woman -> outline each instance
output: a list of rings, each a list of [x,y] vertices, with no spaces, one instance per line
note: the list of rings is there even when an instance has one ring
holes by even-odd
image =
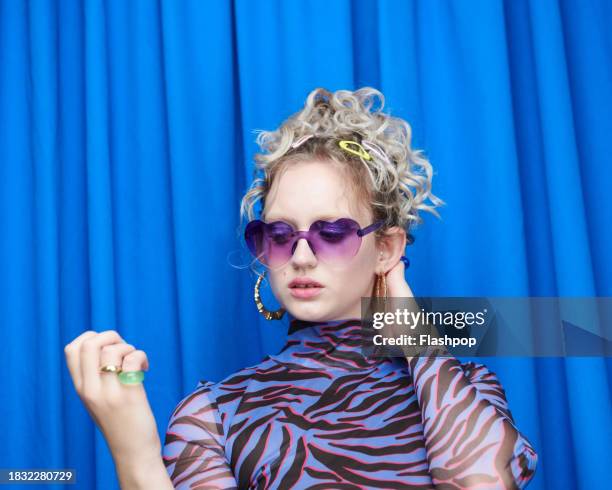
[[[166,475],[161,475],[157,440],[150,432],[150,408],[137,430],[113,424],[108,402],[100,402],[100,392],[84,399],[97,408],[90,410],[107,436],[124,488],[307,488],[330,489],[399,488],[523,488],[532,477],[538,460],[535,451],[514,425],[503,390],[494,374],[481,364],[462,363],[451,357],[368,357],[362,352],[361,301],[371,296],[412,297],[412,292],[404,277],[404,253],[410,225],[420,222],[419,211],[431,211],[443,202],[431,193],[432,168],[428,161],[410,147],[410,127],[405,121],[383,113],[384,97],[377,90],[368,87],[354,92],[317,89],[310,93],[303,110],[287,119],[277,131],[260,133],[257,140],[264,152],[256,156],[258,176],[242,201],[241,214],[251,220],[245,229],[246,244],[268,274],[271,287],[282,308],[269,312],[259,298],[260,277],[255,286],[255,303],[267,320],[280,319],[288,311],[290,319],[285,347],[279,352],[216,383],[202,380],[194,391],[179,402],[170,419],[162,454]],[[74,342],[69,359],[78,374],[78,351],[91,367],[117,364],[124,370],[146,368],[146,356],[107,332]],[[122,387],[106,373],[97,376],[114,389],[116,410]],[[138,443],[146,456],[145,473],[130,455]],[[132,391],[134,412],[146,404],[145,390]],[[254,220],[254,205],[261,201],[262,215]],[[376,96],[381,100],[380,109],[372,109]],[[125,412],[126,421],[136,421]]]

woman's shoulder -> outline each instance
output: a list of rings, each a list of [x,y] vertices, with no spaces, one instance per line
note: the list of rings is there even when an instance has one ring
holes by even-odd
[[[269,356],[265,356],[261,361],[253,365],[243,367],[237,370],[217,381],[202,379],[199,380],[195,388],[188,396],[205,396],[211,401],[217,403],[217,402],[225,404],[241,395],[247,388],[253,378],[261,369],[265,369],[267,364],[270,360]]]
[[[229,387],[238,388],[250,380],[255,375],[267,358],[262,361],[254,365],[243,367],[232,373],[226,376],[219,381],[213,381],[202,379],[200,379],[196,387],[196,390],[207,390],[213,394],[220,389]]]
[[[233,405],[239,402],[249,383],[253,377],[264,364],[267,359],[267,355],[262,361],[254,365],[244,367],[228,375],[219,381],[213,381],[204,379],[200,379],[194,388],[180,399],[173,410],[172,419],[179,417],[188,413],[192,414],[195,413],[201,414],[207,412],[211,409],[216,412],[221,410],[225,412]]]
[[[499,383],[496,373],[489,368],[482,362],[473,360],[465,361],[451,355],[443,355],[436,357],[418,356],[411,359],[409,363],[412,373],[418,368],[420,369],[437,373],[440,363],[449,363],[460,368],[464,375],[471,380],[486,380],[495,383]]]
[[[200,380],[197,386],[206,385],[212,388],[229,385],[236,386],[251,378],[263,369],[264,370],[273,365],[272,359],[267,354],[264,358],[255,364],[243,367],[226,376],[219,381],[214,381]]]
[[[499,380],[496,373],[489,368],[485,364],[481,362],[470,361],[460,362],[461,368],[466,376],[472,381],[476,380],[485,382],[489,382],[491,384],[500,384]]]

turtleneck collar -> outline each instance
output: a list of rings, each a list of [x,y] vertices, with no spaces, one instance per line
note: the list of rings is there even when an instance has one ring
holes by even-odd
[[[366,356],[363,350],[364,340],[368,338],[368,330],[363,327],[363,323],[360,318],[353,318],[329,321],[307,321],[291,317],[285,344],[279,353],[270,357],[276,361],[290,367],[299,369],[306,368],[317,370],[339,370],[346,371],[374,369],[384,359]]]

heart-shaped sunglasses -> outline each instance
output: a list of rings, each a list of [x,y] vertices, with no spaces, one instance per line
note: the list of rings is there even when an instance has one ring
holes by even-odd
[[[355,220],[348,218],[341,218],[333,222],[319,220],[312,223],[308,231],[299,231],[284,221],[278,221],[267,223],[257,219],[248,223],[245,229],[244,237],[249,250],[255,258],[268,268],[279,268],[286,264],[292,256],[300,238],[305,238],[317,259],[330,263],[346,263],[358,253],[363,236],[380,228],[385,220],[380,220],[362,229]]]

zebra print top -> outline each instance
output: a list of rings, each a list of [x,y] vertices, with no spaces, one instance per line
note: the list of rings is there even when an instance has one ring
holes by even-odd
[[[522,488],[529,482],[535,471],[537,455],[530,443],[516,428],[502,388],[495,375],[482,364],[462,363],[452,357],[425,358],[365,357],[362,353],[360,319],[315,323],[292,318],[285,346],[277,355],[266,356],[258,365],[244,368],[220,382],[200,381],[194,391],[180,401],[170,417],[162,454],[165,466],[175,487],[179,489],[407,489],[457,489],[476,486],[480,489]]]

